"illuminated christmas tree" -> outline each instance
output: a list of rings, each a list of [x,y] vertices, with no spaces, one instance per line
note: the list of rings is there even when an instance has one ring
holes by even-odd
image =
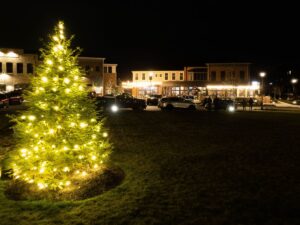
[[[32,78],[31,83],[32,89],[24,96],[28,100],[29,110],[14,118],[16,122],[14,129],[17,139],[17,148],[10,156],[13,179],[24,181],[39,189],[44,189],[54,190],[75,188],[78,180],[88,179],[90,175],[99,172],[108,158],[110,150],[110,146],[107,140],[107,134],[103,129],[102,122],[97,121],[94,103],[89,99],[86,85],[83,81],[83,75],[78,64],[78,51],[70,48],[71,39],[66,39],[64,32],[64,26],[63,22],[59,22],[49,43],[41,52],[43,61],[36,71],[37,75]]]

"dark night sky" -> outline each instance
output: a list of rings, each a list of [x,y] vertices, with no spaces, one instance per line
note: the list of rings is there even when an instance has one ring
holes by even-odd
[[[176,3],[172,1],[113,0],[107,1],[91,1],[87,0],[76,3],[69,1],[45,1],[39,3],[27,1],[24,3],[2,3],[0,16],[1,24],[0,47],[12,47],[23,48],[28,52],[36,52],[42,45],[41,39],[47,40],[47,36],[59,18],[65,21],[69,33],[76,35],[74,45],[79,46],[84,50],[83,55],[105,57],[107,62],[119,64],[118,70],[122,78],[128,77],[130,71],[134,69],[180,69],[188,65],[199,65],[206,62],[212,62],[245,61],[254,63],[254,70],[266,69],[272,80],[280,76],[286,76],[286,71],[291,69],[295,75],[299,72],[300,52],[299,21],[296,3],[285,1],[278,3],[261,3],[264,1],[199,1],[181,0]]]

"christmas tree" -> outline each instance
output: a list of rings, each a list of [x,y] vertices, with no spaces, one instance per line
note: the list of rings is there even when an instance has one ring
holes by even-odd
[[[31,83],[31,89],[26,93],[25,98],[28,102],[29,109],[25,112],[17,116],[13,119],[16,123],[14,130],[18,142],[16,150],[10,155],[13,179],[21,180],[39,189],[49,190],[68,189],[76,188],[77,181],[84,179],[88,179],[90,175],[100,171],[107,160],[110,150],[110,146],[107,140],[107,134],[103,129],[103,122],[96,119],[97,115],[94,104],[88,96],[86,85],[83,81],[83,74],[78,64],[78,57],[79,51],[70,48],[71,40],[66,38],[64,32],[64,23],[60,21],[54,30],[54,35],[50,36],[51,40],[41,52],[43,61],[36,70],[37,75],[32,78]]]

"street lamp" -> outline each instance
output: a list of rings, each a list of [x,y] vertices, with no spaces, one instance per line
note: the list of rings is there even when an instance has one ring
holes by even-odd
[[[292,79],[291,80],[293,90],[293,94],[295,98],[295,86],[298,82],[298,79],[294,78]]]
[[[264,79],[266,75],[266,73],[264,72],[260,72],[259,75],[261,78],[261,110],[263,110],[263,104],[264,90]]]

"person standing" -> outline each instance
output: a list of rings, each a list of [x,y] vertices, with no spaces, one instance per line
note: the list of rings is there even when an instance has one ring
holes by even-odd
[[[254,101],[253,98],[250,98],[249,101],[249,110],[252,111]]]
[[[247,102],[245,98],[243,98],[242,103],[243,111],[245,111],[246,110]]]

